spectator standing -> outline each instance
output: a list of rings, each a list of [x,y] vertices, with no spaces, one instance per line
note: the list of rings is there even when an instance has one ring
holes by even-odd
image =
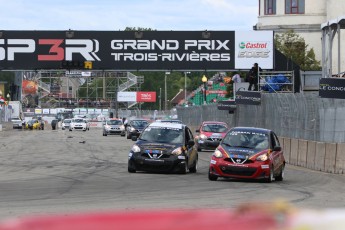
[[[242,81],[240,76],[236,71],[232,78],[232,82],[235,83],[240,83]]]
[[[258,91],[258,84],[259,74],[259,70],[261,73],[262,69],[258,66],[258,63],[254,63],[253,67],[251,69],[248,74],[249,76],[249,80],[248,78],[249,84],[248,91],[251,91],[253,86],[254,86],[254,91]]]

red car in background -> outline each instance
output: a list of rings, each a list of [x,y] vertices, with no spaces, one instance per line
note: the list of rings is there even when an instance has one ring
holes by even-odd
[[[210,163],[208,176],[209,180],[214,181],[219,178],[217,177],[247,179],[262,179],[267,182],[272,182],[273,180],[282,181],[284,176],[285,160],[278,138],[275,133],[271,130],[259,128],[243,127],[236,127],[229,130],[228,132],[212,155]]]
[[[195,139],[198,147],[198,151],[202,151],[203,149],[208,150],[214,150],[219,144],[229,129],[227,124],[225,122],[211,121],[204,121],[196,131],[197,135]]]

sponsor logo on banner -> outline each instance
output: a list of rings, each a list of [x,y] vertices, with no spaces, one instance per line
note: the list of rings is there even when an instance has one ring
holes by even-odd
[[[42,109],[35,109],[34,112],[36,114],[42,114]]]
[[[334,98],[345,99],[345,79],[341,78],[322,78],[320,79],[319,88],[319,96],[323,98]]]
[[[241,32],[235,32],[235,40],[236,44],[235,49],[235,69],[251,69],[254,63],[258,63],[262,69],[273,69],[273,31],[243,31]]]
[[[236,110],[236,101],[234,100],[225,100],[223,101],[219,101],[217,105],[218,110],[225,110],[232,111]]]
[[[261,103],[261,94],[260,92],[250,91],[237,91],[236,94],[236,99],[235,97],[236,104],[257,105],[260,105]]]
[[[156,92],[137,92],[137,102],[156,102]]]
[[[118,92],[117,96],[117,100],[120,102],[156,102],[156,92],[146,92],[141,91],[137,92]]]
[[[118,92],[117,95],[117,101],[120,102],[136,102],[137,100],[137,93],[135,92]]]

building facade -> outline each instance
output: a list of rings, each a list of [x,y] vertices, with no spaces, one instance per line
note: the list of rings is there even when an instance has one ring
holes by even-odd
[[[258,22],[253,28],[257,30],[272,30],[276,33],[283,33],[289,30],[293,30],[306,40],[305,41],[309,49],[313,48],[318,61],[322,61],[322,33],[321,24],[339,17],[345,15],[345,0],[259,0]],[[338,68],[336,63],[332,63],[333,72],[338,72]],[[341,70],[345,72],[345,59],[341,61]],[[341,36],[341,43],[345,44],[345,36]],[[336,53],[337,45],[333,46],[334,54]],[[338,43],[335,37],[334,44],[338,44]],[[344,31],[340,31],[341,35],[345,33]]]

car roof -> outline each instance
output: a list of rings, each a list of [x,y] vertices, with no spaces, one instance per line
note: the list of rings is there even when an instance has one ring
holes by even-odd
[[[234,127],[230,129],[232,130],[230,131],[245,131],[254,132],[267,133],[267,134],[273,131],[268,129],[256,127]]]
[[[227,125],[227,123],[219,121],[203,121],[203,124],[223,124]]]
[[[173,119],[167,119],[165,120],[157,120],[160,122],[168,122],[175,123],[173,122],[178,123],[182,123],[182,121],[181,120]]]
[[[160,122],[155,122],[151,123],[148,127],[166,127],[170,128],[183,129],[183,128],[185,125],[178,123],[161,122]]]

